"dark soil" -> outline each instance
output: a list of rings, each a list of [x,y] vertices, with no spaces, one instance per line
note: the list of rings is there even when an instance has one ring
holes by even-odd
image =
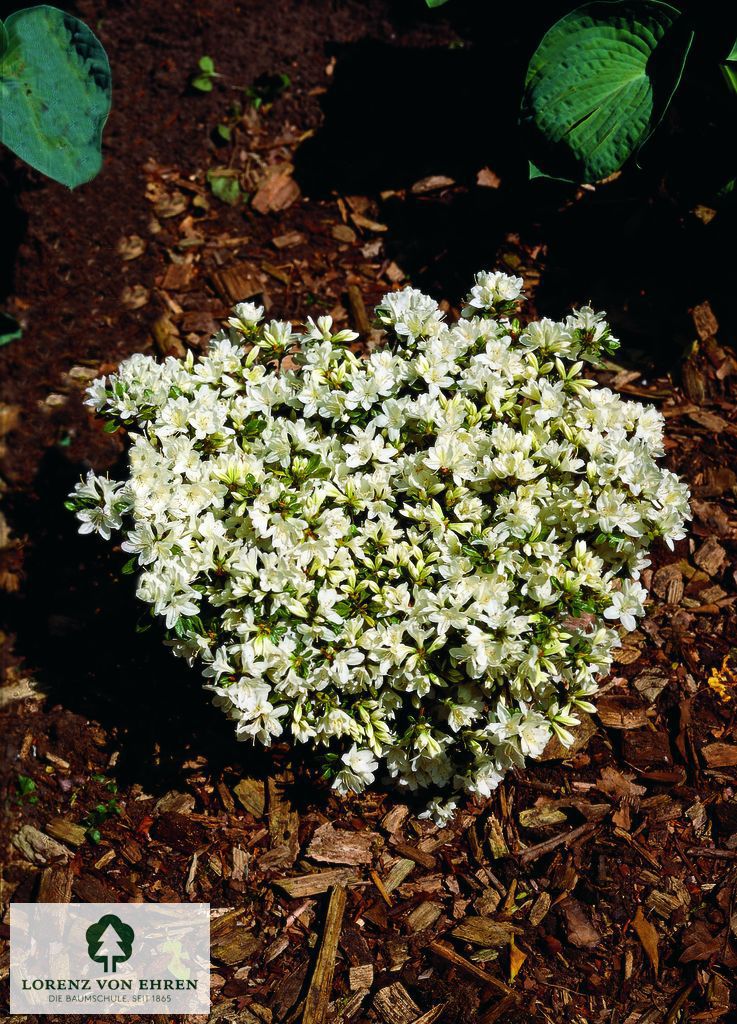
[[[561,1021],[642,1024],[737,1020],[732,997],[737,869],[737,619],[737,430],[732,261],[722,257],[731,221],[709,207],[710,191],[663,180],[654,161],[594,191],[526,180],[513,105],[529,50],[564,3],[525,13],[467,0],[430,13],[419,0],[286,0],[150,4],[109,2],[73,6],[98,32],[110,55],[116,89],[100,177],[72,194],[3,154],[0,160],[0,305],[24,325],[24,337],[0,350],[0,489],[0,571],[4,817],[8,836],[0,897],[5,928],[9,900],[202,901],[237,912],[217,926],[223,943],[235,927],[244,938],[240,960],[213,954],[213,1019],[247,1023],[300,1021],[330,894],[294,895],[282,880],[348,864],[348,899],[335,966],[333,1020],[475,1022]],[[603,375],[611,387],[659,405],[667,420],[667,460],[693,487],[692,539],[657,553],[644,579],[653,600],[641,629],[627,637],[593,720],[585,723],[573,753],[551,750],[545,761],[507,780],[490,802],[469,803],[446,830],[422,821],[390,791],[342,802],[326,791],[310,764],[236,744],[220,714],[208,705],[195,676],[170,657],[155,630],[136,633],[139,613],[122,554],[79,534],[62,501],[82,471],[112,467],[123,455],[124,439],[105,433],[81,404],[85,383],[136,350],[172,354],[202,347],[236,298],[259,297],[274,315],[299,320],[323,311],[366,332],[359,299],[369,308],[385,290],[411,282],[443,298],[451,316],[474,271],[497,264],[523,275],[536,309],[555,317],[582,300],[607,309],[623,341],[622,362]],[[64,838],[69,855],[31,864],[11,840],[25,824]],[[480,946],[463,937],[478,915],[520,929],[513,939]],[[230,206],[213,195],[206,172],[221,169],[239,183],[242,201]],[[206,53],[221,74],[211,95],[193,91],[189,77]],[[329,822],[340,831],[321,853],[314,834]],[[282,72],[292,84],[275,98],[268,89]],[[257,111],[243,97],[247,87],[266,98]],[[352,862],[357,834],[366,855]],[[228,122],[230,142],[216,132]]]

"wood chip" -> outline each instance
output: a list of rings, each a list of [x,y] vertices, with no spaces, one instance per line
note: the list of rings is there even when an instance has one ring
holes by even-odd
[[[484,167],[477,174],[476,182],[478,186],[492,188],[496,189],[500,187],[501,183],[501,178],[488,167]]]
[[[175,291],[187,291],[192,287],[193,277],[196,269],[189,263],[171,263],[166,269],[160,281],[160,286],[166,290]]]
[[[547,915],[550,909],[552,901],[550,895],[546,892],[542,892],[537,898],[530,909],[529,916],[529,922],[532,927],[537,927]]]
[[[264,781],[252,778],[242,778],[233,790],[235,796],[245,810],[255,818],[259,819],[264,817],[266,798]]]
[[[25,824],[13,838],[12,843],[29,862],[39,865],[43,865],[59,860],[66,861],[70,859],[72,855],[70,850],[54,839],[49,837],[33,826]]]
[[[648,724],[648,709],[637,696],[629,694],[604,695],[597,700],[597,714],[604,727],[623,730],[640,728]]]
[[[655,975],[657,977],[659,970],[658,935],[657,931],[653,925],[648,921],[644,914],[641,906],[638,906],[635,916],[632,923],[636,933],[651,964]]]
[[[168,315],[164,314],[153,323],[151,330],[154,345],[161,356],[165,358],[171,356],[175,358],[184,358],[186,351],[179,337],[179,331]]]
[[[54,838],[68,845],[77,847],[84,843],[86,836],[86,829],[82,826],[71,822],[62,818],[54,818],[46,824],[46,832]]]
[[[712,768],[717,767],[732,767],[737,766],[737,745],[733,744],[717,742],[705,746],[701,748],[701,753],[706,765]]]
[[[704,341],[712,337],[717,334],[719,325],[708,300],[694,307],[691,311],[691,316],[699,338]]]
[[[567,817],[565,813],[553,806],[547,805],[541,805],[526,809],[520,812],[519,817],[519,822],[522,827],[533,829],[538,828],[544,828],[553,825],[562,823],[566,821]]]
[[[336,868],[287,878],[275,879],[272,884],[279,888],[292,898],[301,898],[313,896],[326,892],[334,886],[341,885],[346,887],[359,881],[356,873],[349,868]]]
[[[352,323],[355,329],[363,339],[368,337],[371,331],[371,326],[362,294],[359,288],[356,285],[352,284],[347,287],[347,297],[350,310]]]
[[[502,830],[501,824],[496,816],[492,813],[487,821],[486,826],[486,838],[488,843],[492,858],[497,859],[505,857],[510,853]]]
[[[272,238],[272,245],[279,250],[292,247],[302,244],[306,241],[306,236],[300,232],[296,231],[292,231],[285,234]]]
[[[116,251],[124,261],[129,261],[139,257],[146,251],[146,241],[139,236],[135,234],[126,237],[121,237],[116,246]]]
[[[346,903],[346,889],[341,886],[336,886],[331,893],[319,950],[305,1003],[301,1024],[322,1024],[326,1020],[335,967],[335,961]]]
[[[358,965],[349,967],[349,986],[352,992],[368,989],[372,988],[374,977],[374,968],[372,963]]]
[[[421,1014],[421,1009],[411,998],[402,984],[397,982],[380,990],[374,998],[373,1005],[387,1024],[413,1024]]]
[[[41,875],[37,900],[40,903],[67,903],[71,902],[73,877],[71,865],[68,863],[63,865],[59,865],[45,868]]]
[[[390,893],[400,886],[408,876],[415,869],[415,863],[407,858],[401,858],[393,865],[387,874],[383,879],[384,888]]]
[[[286,773],[280,778],[269,777],[267,786],[268,804],[268,821],[272,847],[279,847],[280,855],[279,863],[286,865],[295,861],[299,850],[298,834],[299,826],[299,816],[285,789],[292,781],[290,773]],[[261,861],[263,867],[263,857]]]
[[[694,561],[696,565],[711,577],[717,575],[722,568],[726,559],[726,554],[725,550],[715,537],[709,537],[700,547],[694,556]]]
[[[394,850],[401,856],[409,859],[429,870],[433,870],[437,864],[436,858],[430,854],[417,847],[401,842],[395,844]]]
[[[443,175],[430,175],[414,183],[411,187],[412,194],[424,194],[453,186],[455,183],[454,179],[448,177]]]
[[[144,286],[140,284],[133,285],[124,287],[120,296],[120,302],[126,309],[135,310],[143,307],[150,301],[150,291]]]
[[[442,907],[436,903],[426,901],[414,908],[407,918],[407,922],[412,932],[416,933],[430,928],[438,919],[442,913]]]
[[[587,911],[579,901],[573,898],[567,898],[559,904],[564,916],[568,941],[577,948],[590,949],[596,946],[601,940],[601,935],[594,926]]]
[[[332,229],[331,233],[333,238],[341,242],[351,244],[355,243],[357,237],[355,231],[346,224],[336,224]]]
[[[544,761],[569,759],[587,746],[591,738],[597,731],[597,725],[589,714],[579,712],[580,724],[573,732],[574,740],[572,746],[565,748],[556,735],[552,736],[541,755],[540,760]]]
[[[251,202],[252,208],[260,213],[265,214],[286,209],[300,198],[300,189],[292,174],[293,167],[287,163],[270,168],[258,189]]]
[[[250,299],[262,293],[265,280],[256,266],[250,262],[242,261],[225,269],[212,273],[211,277],[213,285],[222,298],[229,303],[236,303]]]
[[[515,933],[520,935],[523,930],[507,922],[499,922],[488,918],[471,916],[467,918],[451,932],[455,938],[480,946],[492,948],[501,947],[508,944]]]
[[[245,910],[239,909],[230,912],[212,922],[211,929],[211,956],[216,960],[230,966],[242,963],[260,949],[263,943],[261,937],[248,926],[248,921]]]
[[[190,814],[194,811],[195,805],[195,799],[192,794],[171,790],[159,799],[154,806],[153,812],[154,816],[164,813],[171,812],[182,814]]]
[[[370,863],[373,857],[372,846],[377,837],[375,833],[368,831],[357,832],[341,829],[336,829],[332,822],[327,822],[316,830],[307,849],[307,856],[314,860],[325,863],[354,865]]]

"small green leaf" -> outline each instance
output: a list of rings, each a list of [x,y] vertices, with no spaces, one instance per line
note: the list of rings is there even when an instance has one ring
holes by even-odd
[[[678,85],[693,35],[677,10],[660,0],[595,0],[566,15],[547,32],[531,60],[527,71],[522,114],[533,135],[535,164],[549,174],[586,182],[600,181],[620,168],[645,142],[660,121]]]
[[[226,124],[218,124],[216,129],[219,137],[225,141],[230,141],[232,137],[232,130],[230,126]]]
[[[213,193],[217,198],[229,205],[235,205],[242,201],[243,198],[238,178],[236,175],[216,170],[207,171],[207,176],[208,182]]]
[[[7,314],[0,312],[0,347],[8,344],[22,337],[22,329],[15,319]]]
[[[18,780],[18,789],[21,796],[26,796],[32,793],[36,790],[36,784],[34,780],[26,775],[18,774],[17,778]]]
[[[202,56],[198,62],[198,66],[202,72],[212,75],[215,71],[215,65],[213,59],[208,56]]]
[[[203,76],[197,76],[192,79],[192,86],[202,92],[211,92],[213,89],[213,80],[208,76],[201,75]]]
[[[34,168],[71,188],[90,180],[99,172],[101,165],[101,136],[111,105],[111,78],[108,60],[103,47],[89,28],[76,18],[55,8],[41,5],[12,13],[6,21],[0,37],[0,96],[2,103],[0,122],[0,141]]]
[[[428,8],[436,8],[441,6],[445,4],[448,0],[426,0],[426,5],[427,3]]]
[[[737,95],[737,63],[731,61],[720,66],[725,81],[729,89],[733,94]]]

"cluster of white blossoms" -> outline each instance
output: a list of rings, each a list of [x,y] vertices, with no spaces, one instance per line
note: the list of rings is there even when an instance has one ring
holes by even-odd
[[[161,362],[139,353],[89,388],[89,404],[130,435],[129,477],[119,482],[89,474],[70,497],[84,533],[122,531],[129,571],[140,570],[137,595],[165,620],[174,652],[200,665],[215,701],[234,722],[238,737],[269,744],[278,736],[323,749],[326,774],[340,792],[360,791],[379,775],[407,789],[433,788],[429,813],[441,820],[453,811],[458,791],[487,797],[509,768],[540,755],[553,733],[568,745],[577,710],[594,711],[589,702],[618,642],[617,623],[630,630],[644,611],[645,589],[637,582],[653,539],[680,540],[688,514],[688,488],[653,460],[663,454],[661,415],[651,407],[625,401],[581,374],[585,365],[617,347],[602,316],[585,307],[558,323],[545,319],[522,326],[513,316],[523,283],[502,273],[478,273],[461,320],[448,326],[436,302],[412,288],[388,294],[376,311],[388,342],[365,357],[350,350],[354,332],[333,332],[331,317],[311,318],[299,333],[288,322],[264,322],[261,307],[241,303],[204,357]]]

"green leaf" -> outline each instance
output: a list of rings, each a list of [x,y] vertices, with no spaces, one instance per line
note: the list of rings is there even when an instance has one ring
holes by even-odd
[[[212,75],[215,71],[215,65],[213,59],[208,56],[202,56],[198,62],[198,66],[202,72]]]
[[[71,188],[90,180],[99,172],[101,165],[101,136],[111,105],[111,78],[108,60],[102,45],[83,22],[53,7],[38,6],[16,12],[7,19],[0,40],[2,51],[0,58],[0,140],[16,154],[39,171]]]
[[[18,773],[17,780],[18,778],[18,787],[19,793],[23,796],[31,794],[36,790],[36,783],[32,778]]]
[[[0,312],[0,347],[8,344],[22,337],[22,329],[15,319],[8,314]]]
[[[448,0],[426,0],[426,5],[427,3],[428,8],[436,8],[441,6],[445,4]]]
[[[725,63],[720,66],[725,81],[729,89],[733,94],[737,95],[737,63],[732,58],[729,63]]]
[[[227,174],[221,171],[213,170],[207,172],[207,179],[213,194],[222,201],[230,205],[235,205],[243,200],[242,193],[237,175]]]
[[[580,7],[561,19],[547,32],[530,62],[526,78],[522,114],[533,135],[534,161],[545,173],[586,182],[599,181],[620,168],[642,146],[660,121],[679,83],[693,35],[676,9],[658,0],[598,0]]]
[[[211,77],[204,75],[197,76],[192,79],[192,86],[198,90],[204,92],[211,92],[213,89],[213,82]]]

